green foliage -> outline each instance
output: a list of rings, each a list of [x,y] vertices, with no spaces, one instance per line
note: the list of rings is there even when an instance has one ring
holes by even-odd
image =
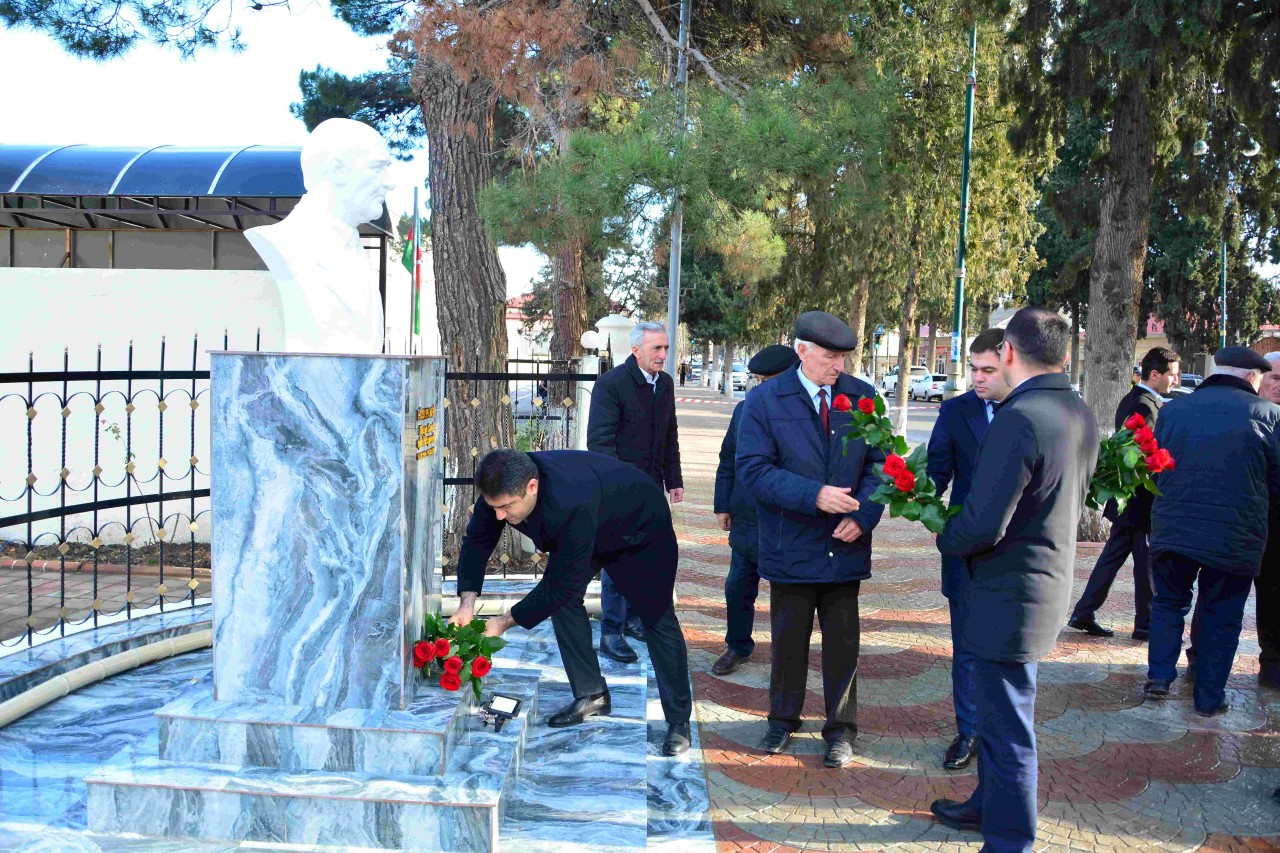
[[[237,3],[226,0],[0,0],[0,19],[7,27],[28,28],[51,36],[69,53],[75,56],[97,60],[118,58],[140,43],[173,47],[185,60],[201,50],[224,47],[234,51],[244,50],[240,30],[234,23]],[[245,4],[250,11],[261,11],[267,7],[287,5],[287,0],[257,0]]]
[[[411,66],[400,58],[391,57],[385,70],[365,73],[352,78],[318,65],[313,71],[301,71],[299,77],[301,100],[290,105],[290,112],[311,130],[321,122],[330,118],[348,118],[364,122],[376,128],[394,153],[406,160],[418,150],[425,133],[420,106],[409,85]]]

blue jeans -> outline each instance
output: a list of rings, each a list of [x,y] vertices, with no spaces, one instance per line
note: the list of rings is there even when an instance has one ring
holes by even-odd
[[[992,853],[1030,853],[1035,842],[1038,773],[1036,740],[1033,726],[1038,662],[1022,663],[1001,662],[975,658],[974,677],[978,698],[978,786],[968,802],[973,811],[980,815],[984,840],[983,850]]]
[[[742,657],[748,657],[753,653],[755,645],[753,634],[755,603],[758,597],[759,585],[758,563],[740,550],[734,549],[731,553],[730,569],[725,581],[725,594],[727,613],[725,642],[729,650]]]
[[[1185,619],[1191,608],[1193,587],[1199,586],[1199,622],[1195,639],[1197,673],[1193,696],[1196,711],[1209,712],[1221,706],[1225,700],[1225,688],[1238,646],[1244,610],[1253,581],[1252,577],[1200,566],[1196,561],[1179,554],[1167,552],[1154,557],[1154,597],[1152,605],[1148,676],[1149,680],[1170,683],[1177,677],[1176,666],[1181,650]]]
[[[603,572],[601,579],[601,606],[602,610],[601,625],[601,636],[621,635],[626,621],[633,616],[625,599],[617,589],[607,572]]]

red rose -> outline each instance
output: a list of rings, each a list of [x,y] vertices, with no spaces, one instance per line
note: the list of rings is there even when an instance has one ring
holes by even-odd
[[[478,678],[483,677],[491,671],[491,661],[483,656],[479,656],[472,661],[471,670],[472,675]]]
[[[439,638],[434,641],[434,649],[437,657],[443,657],[449,654],[451,647],[448,639],[444,638]]]
[[[460,657],[454,656],[443,660],[443,667],[446,674],[455,675],[461,672],[464,663]]]
[[[446,672],[441,677],[440,684],[445,690],[452,691],[456,691],[460,689],[461,685],[461,678],[455,673]]]
[[[894,479],[895,486],[900,490],[904,492],[912,492],[916,484],[915,475],[909,470],[904,470],[896,475]]]
[[[1149,428],[1143,426],[1134,431],[1133,438],[1134,442],[1140,446],[1146,443],[1153,442],[1155,439],[1153,431]]]
[[[832,401],[832,408],[841,412],[849,412],[852,408],[852,404],[849,397],[844,394],[837,394]]]
[[[1159,449],[1154,453],[1146,457],[1145,462],[1149,472],[1153,474],[1172,469],[1175,465],[1171,455],[1166,449]]]
[[[1145,418],[1142,415],[1135,413],[1125,420],[1124,427],[1130,430],[1135,431],[1146,426]]]
[[[858,404],[859,411],[865,414],[874,414],[875,410],[875,403],[873,399],[865,397],[859,399]]]
[[[885,474],[891,477],[895,477],[903,472],[908,470],[905,461],[900,455],[890,453],[887,457],[883,467]]]
[[[415,669],[424,666],[435,658],[435,650],[432,643],[425,641],[418,641],[413,648],[413,661]]]

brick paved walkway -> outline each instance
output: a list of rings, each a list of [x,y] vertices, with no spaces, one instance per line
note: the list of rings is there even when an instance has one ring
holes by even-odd
[[[820,659],[816,624],[805,715],[816,721],[794,739],[793,755],[768,756],[755,748],[765,729],[769,662],[768,587],[763,583],[757,609],[754,660],[726,679],[710,674],[710,665],[723,649],[724,617],[723,583],[730,551],[712,516],[712,489],[719,445],[732,410],[727,406],[688,402],[678,406],[687,502],[675,513],[682,553],[678,586],[680,616],[689,642],[696,703],[718,847],[723,851],[969,851],[981,846],[978,836],[949,830],[932,822],[927,807],[935,797],[965,798],[977,782],[974,770],[952,773],[940,768],[940,758],[954,733],[949,674],[950,635],[945,602],[938,590],[939,561],[930,536],[919,526],[888,519],[875,532],[873,578],[861,587],[862,625],[857,763],[837,772],[822,768]],[[1280,783],[1280,691],[1259,689],[1252,602],[1229,690],[1232,712],[1212,721],[1194,716],[1186,686],[1179,680],[1169,702],[1143,705],[1140,695],[1147,646],[1123,638],[1132,629],[1133,581],[1123,571],[1099,620],[1116,628],[1116,638],[1102,641],[1065,628],[1055,652],[1041,664],[1036,715],[1040,754],[1039,849],[1083,851],[1280,851],[1280,807],[1269,795]],[[1083,590],[1097,549],[1080,549],[1076,572],[1076,594]]]

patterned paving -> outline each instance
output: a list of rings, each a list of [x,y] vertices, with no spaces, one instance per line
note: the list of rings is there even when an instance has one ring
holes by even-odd
[[[856,764],[832,772],[821,765],[821,687],[817,627],[810,663],[807,723],[790,755],[768,756],[755,747],[765,730],[770,646],[766,583],[757,604],[756,652],[751,662],[725,679],[710,674],[710,665],[723,649],[724,616],[723,583],[730,550],[712,515],[712,489],[719,445],[732,410],[681,405],[680,434],[688,500],[675,513],[682,555],[678,589],[680,615],[688,640],[713,824],[720,851],[977,851],[979,836],[944,829],[929,818],[928,805],[935,797],[965,798],[977,782],[974,770],[950,773],[940,768],[940,758],[955,731],[950,692],[950,635],[945,601],[938,591],[939,563],[930,535],[918,526],[888,519],[875,532],[873,577],[862,589],[862,656],[859,674],[859,733]],[[1126,639],[1132,627],[1133,588],[1123,571],[1099,620],[1116,628],[1116,637],[1102,641],[1065,628],[1056,649],[1042,664],[1036,716],[1040,755],[1038,848],[1056,851],[1280,851],[1280,806],[1270,796],[1280,782],[1280,691],[1259,688],[1252,602],[1229,690],[1232,712],[1208,721],[1193,715],[1187,686],[1179,682],[1168,702],[1144,706],[1140,694],[1147,646]],[[1076,594],[1082,590],[1096,557],[1097,547],[1080,547],[1076,570]]]

